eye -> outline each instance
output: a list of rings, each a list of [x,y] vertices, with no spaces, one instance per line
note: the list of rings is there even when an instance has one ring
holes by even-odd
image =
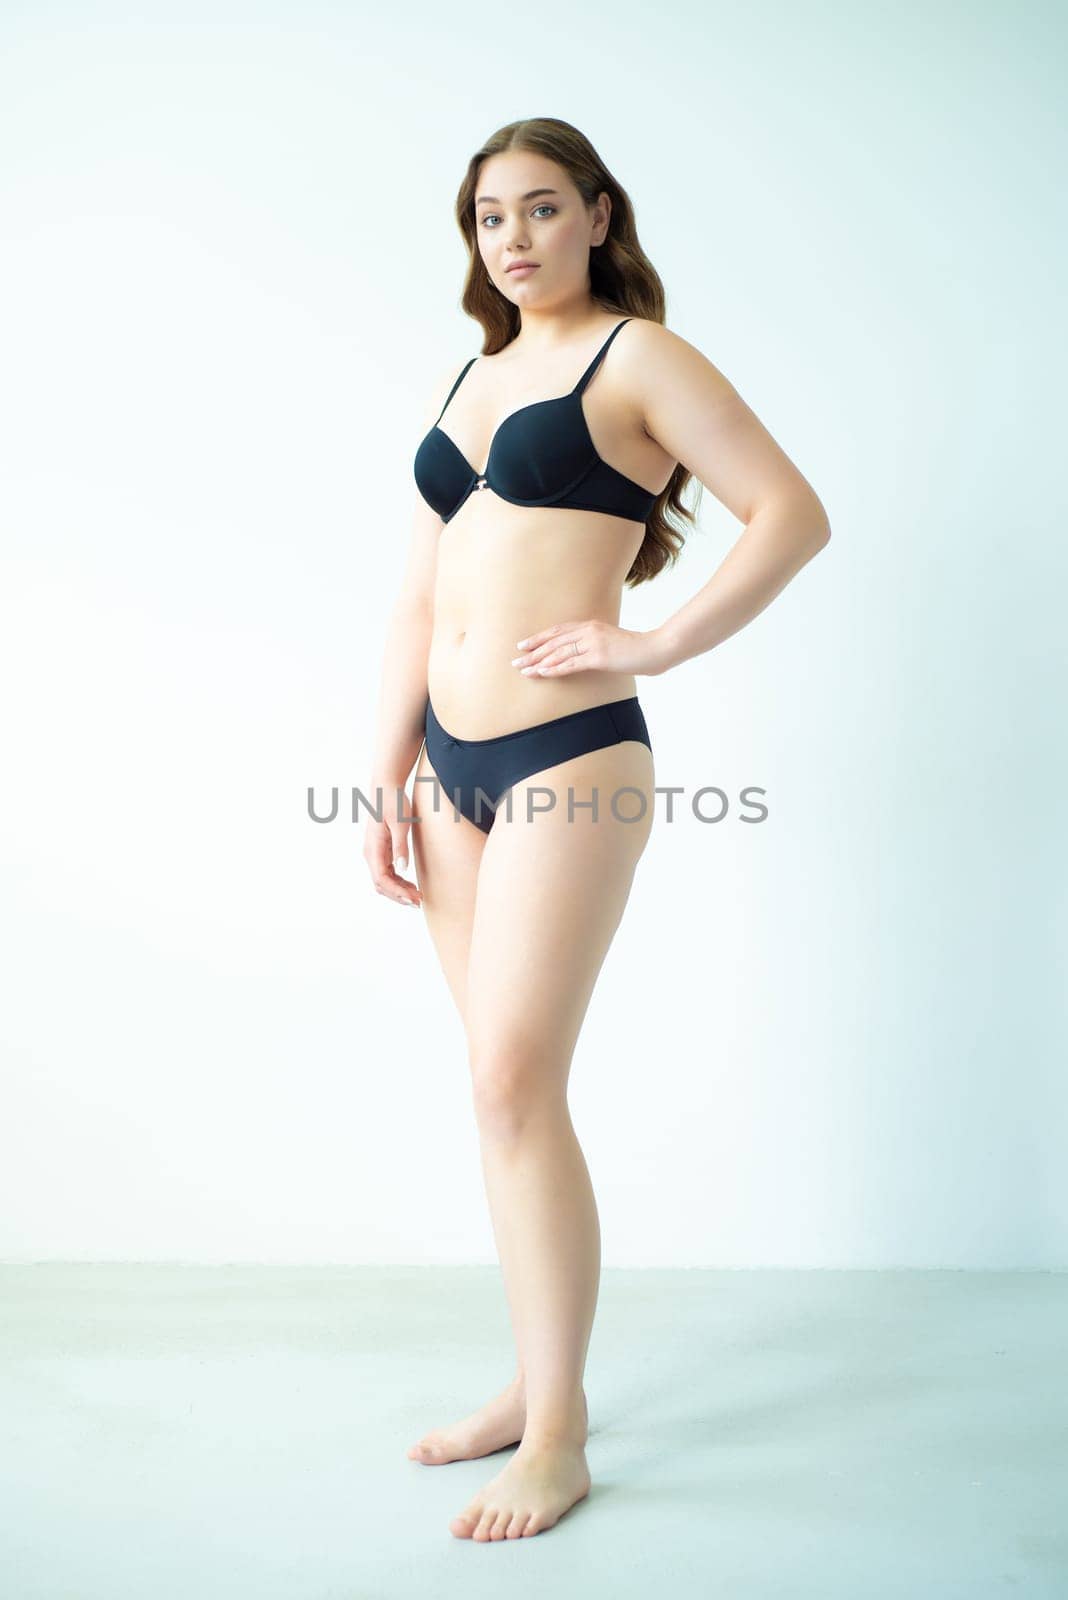
[[[555,215],[557,208],[553,205],[549,203],[542,203],[534,208],[535,212],[542,210],[547,210]],[[488,222],[500,214],[488,213],[483,215],[481,221],[481,225],[485,227]],[[495,231],[491,228],[490,231]]]

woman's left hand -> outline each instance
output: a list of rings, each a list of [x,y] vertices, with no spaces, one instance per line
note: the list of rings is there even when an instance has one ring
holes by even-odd
[[[585,670],[592,670],[657,676],[667,665],[663,642],[656,630],[646,632],[624,629],[599,618],[553,625],[518,642],[517,648],[524,652],[510,663],[526,676],[557,676]]]

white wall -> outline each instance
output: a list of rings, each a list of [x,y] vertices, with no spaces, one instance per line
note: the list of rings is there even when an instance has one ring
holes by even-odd
[[[523,115],[560,115],[584,128],[634,201],[642,240],[669,289],[668,323],[723,369],[819,491],[832,519],[833,542],[754,623],[714,652],[639,685],[662,783],[767,789],[767,823],[658,821],[575,1054],[571,1101],[600,1200],[605,1264],[1064,1267],[1066,1257],[1063,806],[1066,560],[1063,371],[1064,223],[1054,204],[1066,149],[1055,80],[1066,28],[1054,8],[735,6],[584,7],[581,37],[571,7],[444,9],[421,2],[396,11],[320,6],[161,8],[120,24],[96,5],[5,8],[0,45],[0,244],[4,968],[0,1258],[492,1262],[460,1026],[421,918],[372,892],[361,857],[362,826],[312,824],[305,793],[367,782],[385,622],[415,506],[410,466],[430,376],[478,351],[480,330],[458,310],[464,256],[451,208],[468,155],[494,127]],[[702,586],[742,528],[709,494],[679,571],[624,597],[624,625],[654,626]]]

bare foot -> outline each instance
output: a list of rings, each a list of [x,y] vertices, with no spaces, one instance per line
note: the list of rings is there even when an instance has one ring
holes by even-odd
[[[522,1444],[507,1464],[448,1525],[454,1536],[482,1542],[533,1535],[553,1526],[573,1504],[588,1495],[591,1482],[583,1446],[576,1443],[555,1442],[548,1444]]]
[[[526,1418],[525,1388],[523,1384],[513,1381],[502,1392],[466,1418],[448,1427],[433,1430],[407,1451],[408,1457],[424,1464],[442,1464],[457,1460],[477,1458],[518,1442],[523,1434]]]

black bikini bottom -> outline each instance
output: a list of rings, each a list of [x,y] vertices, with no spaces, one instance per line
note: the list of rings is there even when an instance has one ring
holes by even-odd
[[[625,740],[637,740],[653,748],[637,695],[567,714],[492,738],[477,740],[455,738],[442,727],[428,698],[425,717],[425,739],[428,759],[447,796],[462,814],[488,834],[492,826],[499,801],[512,785],[561,762]]]

